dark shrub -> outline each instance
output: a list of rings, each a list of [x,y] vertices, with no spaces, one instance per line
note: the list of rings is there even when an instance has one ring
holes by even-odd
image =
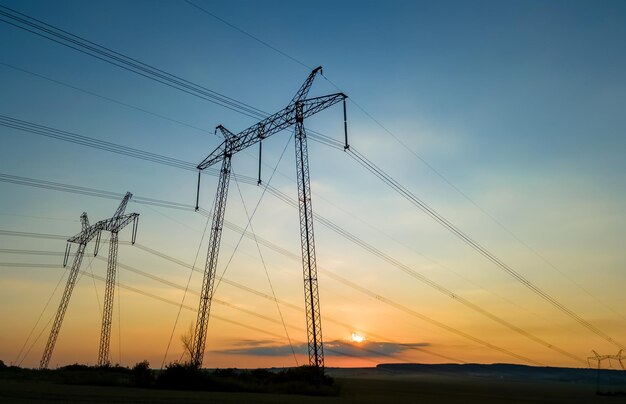
[[[150,387],[154,381],[152,373],[148,360],[145,360],[137,363],[132,369],[132,380],[135,385],[139,387]]]
[[[208,376],[195,366],[191,365],[176,363],[171,363],[166,368],[158,377],[156,383],[157,387],[165,389],[180,389],[193,390],[210,389],[210,382]]]

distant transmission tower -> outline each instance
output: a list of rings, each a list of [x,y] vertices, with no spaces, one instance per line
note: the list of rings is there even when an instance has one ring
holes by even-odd
[[[101,232],[103,230],[111,232],[107,277],[106,281],[105,304],[103,315],[100,349],[98,365],[108,365],[109,342],[116,268],[117,260],[117,233],[124,227],[132,221],[133,225],[132,242],[134,244],[136,236],[138,214],[134,213],[126,215],[124,213],[128,200],[132,197],[132,193],[127,193],[112,218],[100,221],[90,226],[86,212],[80,216],[82,227],[81,232],[75,236],[68,239],[63,265],[66,266],[70,255],[71,243],[78,243],[78,249],[75,255],[61,301],[59,305],[49,337],[40,362],[40,368],[44,369],[48,367],[71,295],[74,288],[87,244],[96,236],[96,243],[93,256],[97,255]]]
[[[346,108],[345,103],[347,97],[343,92],[307,99],[308,92],[317,74],[323,69],[317,66],[310,74],[286,108],[268,117],[237,134],[233,134],[221,125],[217,128],[225,138],[221,145],[216,149],[198,165],[198,194],[196,200],[196,210],[198,203],[201,171],[221,161],[222,165],[216,195],[207,257],[191,354],[191,363],[199,367],[203,364],[207,328],[224,217],[231,167],[231,159],[234,154],[251,146],[276,133],[295,125],[295,144],[302,255],[308,341],[309,364],[323,371],[324,360],[315,250],[309,172],[308,154],[304,119],[313,115],[343,100],[344,114],[344,126],[347,146]]]
[[[609,367],[611,367],[611,360],[617,360],[623,370],[625,370],[624,364],[623,364],[622,360],[626,358],[623,354],[623,350],[621,348],[617,355],[600,355],[594,350],[591,351],[595,355],[587,358],[589,367],[592,367],[591,362],[595,361],[597,365],[597,374],[596,393],[599,393],[600,389],[600,377],[601,363],[606,360],[610,361],[609,362]]]
[[[110,338],[112,319],[117,262],[118,244],[118,232],[131,222],[133,223],[132,238],[132,244],[134,244],[136,239],[137,223],[139,215],[137,213],[123,214],[132,194],[128,191],[111,219],[104,220],[98,223],[100,231],[107,231],[111,233],[109,244],[109,251],[105,291],[101,333],[98,361],[98,366],[104,366],[110,364],[109,355]],[[97,243],[99,243],[100,237],[99,232]]]
[[[611,366],[611,360],[617,360],[622,370],[626,370],[622,361],[626,358],[623,353],[623,349],[620,349],[616,355],[600,355],[594,350],[591,351],[595,355],[587,358],[589,367],[593,367],[591,365],[591,361],[595,361],[599,370],[603,361],[608,360],[609,362],[609,366]]]

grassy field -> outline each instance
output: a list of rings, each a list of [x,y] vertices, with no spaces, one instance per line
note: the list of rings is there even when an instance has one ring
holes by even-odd
[[[599,396],[595,394],[595,384],[585,383],[557,382],[550,381],[528,382],[488,379],[481,377],[458,377],[418,374],[387,374],[371,370],[336,370],[334,378],[341,387],[341,395],[334,397],[316,397],[308,396],[248,393],[194,392],[131,388],[58,384],[46,381],[0,379],[0,403],[11,403],[69,402],[74,403],[294,403],[338,403],[342,402],[357,403],[461,403],[465,404],[478,403],[626,403],[626,396]]]

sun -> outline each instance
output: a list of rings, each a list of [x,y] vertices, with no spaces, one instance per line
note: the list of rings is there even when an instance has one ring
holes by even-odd
[[[351,336],[352,341],[357,343],[361,343],[361,342],[365,341],[365,337],[361,335],[354,332],[353,332]]]

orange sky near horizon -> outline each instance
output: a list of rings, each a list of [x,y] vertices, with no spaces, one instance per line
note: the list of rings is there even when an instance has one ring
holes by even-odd
[[[626,119],[626,2],[551,1],[337,2],[324,0],[312,8],[296,2],[218,2],[194,0],[251,36],[182,2],[66,0],[62,2],[2,0],[1,9],[8,7],[180,77],[230,100],[189,94],[0,21],[0,89],[0,361],[37,368],[68,276],[61,264],[67,238],[80,232],[79,214],[87,212],[92,223],[111,217],[125,191],[134,195],[125,211],[140,213],[136,246],[130,246],[131,228],[122,229],[111,338],[111,362],[129,366],[146,359],[154,369],[184,358],[181,340],[195,320],[211,222],[195,209],[196,165],[223,141],[213,131],[220,123],[237,133],[285,107],[315,65],[324,67],[311,86],[310,98],[342,91],[347,94],[349,151],[343,150],[344,116],[340,103],[306,120],[316,247],[325,362],[328,367],[369,367],[381,363],[511,363],[585,368],[592,350],[613,355],[626,343],[626,250],[623,243],[626,224]],[[257,147],[235,154],[217,271],[224,278],[214,292],[203,367],[281,367],[307,364],[307,341],[298,210],[284,201],[297,199],[293,127],[263,140],[262,185],[256,186],[259,160]],[[105,233],[96,259],[90,242],[49,366],[97,362],[109,236]],[[200,208],[211,211],[218,178],[205,171],[200,188]],[[405,189],[399,192],[358,161],[359,152]],[[339,146],[331,147],[312,130],[334,139]],[[239,234],[254,212],[247,236]],[[430,208],[445,220],[434,220]]]

